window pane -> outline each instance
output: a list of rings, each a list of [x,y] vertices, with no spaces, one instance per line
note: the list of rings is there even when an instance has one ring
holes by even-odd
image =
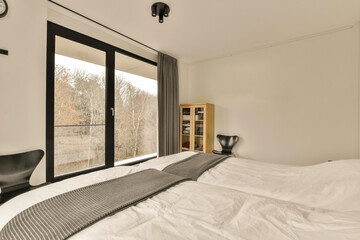
[[[54,137],[54,175],[56,176],[93,167],[105,165],[105,62],[106,56],[105,52],[56,36],[55,73],[55,91],[54,122],[55,126]]]
[[[204,125],[204,108],[200,107],[196,107],[195,110],[195,123],[194,128],[195,126],[194,132],[195,136],[194,141],[194,150],[197,151],[203,151],[203,139],[204,131],[203,133]]]
[[[182,151],[189,151],[191,148],[190,138],[191,132],[191,108],[184,108],[186,107],[182,108],[182,114],[181,112],[182,118],[182,124],[181,137]]]
[[[116,61],[115,80],[115,162],[126,159],[144,156],[157,153],[157,85],[156,76],[157,70],[156,66],[144,62],[124,55],[117,52],[115,56]]]

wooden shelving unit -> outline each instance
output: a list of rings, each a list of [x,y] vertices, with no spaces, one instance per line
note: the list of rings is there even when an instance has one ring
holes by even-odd
[[[206,103],[197,103],[193,104],[181,104],[180,107],[180,151],[193,151],[211,153],[213,149],[214,145],[214,104]]]

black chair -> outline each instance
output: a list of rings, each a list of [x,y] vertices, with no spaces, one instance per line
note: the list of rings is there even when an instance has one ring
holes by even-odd
[[[12,192],[24,188],[30,187],[29,181],[31,175],[42,158],[43,158],[44,154],[44,150],[35,150],[31,151],[17,154],[8,155],[4,155],[0,156],[0,180],[1,196],[5,193]]]
[[[232,136],[220,135],[221,134],[217,135],[217,139],[218,139],[220,144],[222,148],[222,150],[220,151],[215,150],[211,151],[215,154],[226,155],[234,155],[232,152],[232,150],[235,144],[238,142],[239,138],[238,136]]]

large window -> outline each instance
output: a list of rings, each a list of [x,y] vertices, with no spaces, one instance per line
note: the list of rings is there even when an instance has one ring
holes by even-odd
[[[47,94],[47,181],[53,181],[95,170],[111,167],[116,164],[157,156],[157,98],[156,63],[81,34],[49,22],[48,27]]]

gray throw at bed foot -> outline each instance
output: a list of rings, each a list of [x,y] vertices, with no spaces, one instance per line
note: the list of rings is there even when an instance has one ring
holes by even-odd
[[[184,177],[189,178],[195,181],[206,171],[224,160],[230,156],[223,155],[217,155],[205,153],[198,153],[178,162],[172,164],[164,168],[162,171],[176,175]]]
[[[106,217],[146,199],[176,184],[188,179],[174,175],[152,169],[150,169],[115,179],[99,183],[68,192],[54,197],[39,203],[25,210],[12,219],[0,232],[0,240],[19,240],[23,239],[30,240],[56,240],[65,239],[71,236],[90,225]]]

